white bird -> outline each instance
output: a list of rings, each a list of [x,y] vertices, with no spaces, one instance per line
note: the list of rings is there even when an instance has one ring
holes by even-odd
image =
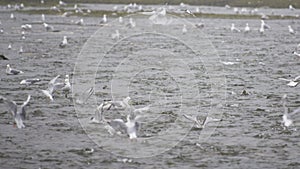
[[[211,117],[207,116],[202,122],[200,121],[199,116],[194,116],[194,117],[184,114],[183,115],[184,117],[189,120],[195,123],[195,127],[199,129],[203,129],[205,127],[207,123],[212,122],[217,122],[222,120],[220,119],[215,119]]]
[[[121,131],[123,133],[128,135],[130,139],[136,139],[137,137],[137,133],[139,129],[140,125],[137,121],[138,120],[139,120],[141,116],[137,116],[133,119],[130,118],[130,115],[127,115],[127,120],[126,124],[122,119],[115,119],[107,123],[113,128],[113,129],[117,131]]]
[[[59,3],[60,6],[65,6],[68,5],[64,2],[60,0]]]
[[[23,51],[23,47],[21,46],[19,50],[19,54],[21,54],[25,51]]]
[[[45,22],[45,15],[43,14],[42,13],[41,18],[42,22]]]
[[[21,29],[24,30],[26,30],[27,31],[32,29],[32,25],[30,24],[23,24],[25,25],[21,25]]]
[[[117,40],[121,37],[120,36],[119,30],[115,30],[115,33],[111,35],[111,36],[113,40]]]
[[[289,5],[289,9],[292,10],[296,9],[291,5]]]
[[[26,79],[21,81],[20,84],[25,85],[29,85],[42,81],[40,79],[34,78],[32,79]]]
[[[67,97],[67,96],[71,90],[71,85],[69,77],[69,75],[65,75],[65,80],[63,88],[62,86],[62,90],[65,94],[66,99]]]
[[[293,54],[299,57],[300,57],[300,53],[298,53],[295,51],[294,50]]]
[[[7,64],[6,73],[8,75],[16,75],[24,73],[25,72],[16,69],[12,69],[9,64]]]
[[[103,115],[104,112],[111,109],[112,106],[113,108],[113,104],[108,101],[105,101],[103,102],[97,107],[97,111],[95,113],[95,117],[92,117],[91,119],[91,123],[95,123],[106,122],[107,120],[106,121]]]
[[[54,91],[55,93],[55,90],[60,89],[65,85],[62,83],[56,83],[56,81],[60,76],[61,75],[57,75],[56,77],[51,80],[48,84],[48,88],[45,90],[41,90],[43,94],[47,96],[51,101],[53,101],[53,97],[52,95]]]
[[[100,24],[104,24],[107,23],[107,16],[108,15],[104,14],[102,20],[101,19]]]
[[[76,25],[84,25],[84,22],[82,18],[80,20],[75,22]]]
[[[22,2],[20,5],[20,9],[24,9],[24,4]]]
[[[292,125],[293,123],[292,117],[290,117],[297,113],[300,112],[300,107],[295,110],[294,111],[290,113],[288,112],[288,108],[286,106],[286,99],[287,95],[285,94],[283,97],[283,104],[284,112],[282,118],[282,124],[286,127],[288,127]]]
[[[44,0],[39,1],[42,3],[40,4],[44,4]]]
[[[288,27],[289,33],[294,35],[295,33],[295,32],[291,26],[292,25],[288,25]]]
[[[11,50],[12,49],[12,45],[13,44],[9,43],[8,48],[8,50]]]
[[[63,40],[59,45],[59,47],[63,48],[68,44],[67,37],[68,36],[64,36],[63,39]]]
[[[15,20],[16,18],[13,13],[11,13],[10,18],[11,19]]]
[[[129,22],[126,26],[130,28],[132,28],[136,27],[136,22],[132,20],[134,19],[130,18],[129,17]]]
[[[287,85],[287,86],[294,87],[295,87],[299,84],[300,80],[300,76],[298,76],[293,79],[279,78],[281,80],[289,82]]]
[[[185,24],[184,24],[182,29],[182,33],[185,34],[187,33],[187,29]]]
[[[53,31],[54,27],[44,22],[43,24],[47,32],[48,31]]]
[[[121,15],[119,18],[119,23],[123,23],[123,17]]]
[[[259,30],[259,32],[261,35],[264,34],[264,25],[262,23]]]
[[[244,30],[245,34],[246,33],[250,32],[250,28],[248,23],[247,22]]]
[[[242,32],[240,30],[236,28],[234,23],[232,23],[231,26],[230,30],[232,31],[230,32]]]
[[[25,120],[26,116],[26,112],[25,108],[29,102],[31,97],[32,96],[28,95],[27,99],[18,109],[18,107],[15,101],[10,100],[0,96],[0,100],[4,100],[4,101],[7,105],[14,118],[15,122],[17,125],[17,127],[21,129],[21,128],[25,128],[25,125],[23,124],[23,120]]]
[[[265,20],[261,20],[261,26],[265,29],[270,29],[271,27],[267,24],[263,21]]]

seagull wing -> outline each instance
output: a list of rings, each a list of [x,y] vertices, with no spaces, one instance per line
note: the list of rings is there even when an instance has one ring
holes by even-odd
[[[16,115],[17,111],[17,105],[14,101],[7,99],[3,97],[3,99],[7,105],[9,110],[12,114],[14,117]]]
[[[291,82],[292,80],[284,78],[279,78],[279,80],[281,80]]]
[[[60,76],[61,75],[57,75],[56,77],[51,80],[50,79],[49,85],[54,85],[56,81]]]
[[[31,95],[28,95],[27,100],[21,105],[21,109],[20,114],[22,120],[24,120],[26,116],[25,105],[26,107],[29,102],[31,98]]]
[[[123,120],[121,119],[115,119],[113,120],[109,123],[111,127],[112,127],[117,131],[121,131],[123,133],[127,133],[127,127]]]
[[[183,115],[184,117],[189,120],[193,122],[197,122],[197,119],[194,117],[184,114]]]
[[[300,107],[298,108],[292,112],[288,114],[293,115],[297,113],[300,112]]]
[[[293,81],[295,81],[295,82],[299,80],[300,80],[300,76],[298,76],[294,78]]]

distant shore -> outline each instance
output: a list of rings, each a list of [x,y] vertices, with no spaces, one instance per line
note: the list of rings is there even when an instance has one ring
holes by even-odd
[[[161,4],[178,5],[182,3],[189,5],[198,5],[219,6],[223,6],[227,5],[237,7],[259,7],[282,8],[288,8],[289,5],[293,5],[296,8],[300,8],[300,1],[298,0],[134,0],[136,1],[130,0],[64,0],[64,2],[72,4],[77,3],[94,3],[117,4],[127,4],[131,3],[144,4]],[[0,5],[5,5],[10,4],[12,5],[16,4],[23,3],[27,6],[37,6],[41,5],[40,0],[6,0],[2,0],[1,2],[0,0]],[[54,0],[43,0],[45,1],[44,5],[53,5],[58,4],[58,0],[52,1]]]

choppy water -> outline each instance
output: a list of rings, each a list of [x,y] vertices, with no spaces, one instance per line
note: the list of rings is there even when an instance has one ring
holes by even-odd
[[[187,35],[181,35],[182,24],[175,21],[162,34],[156,33],[140,34],[144,30],[148,30],[145,17],[137,17],[137,29],[120,28],[120,32],[127,35],[119,44],[111,40],[110,35],[115,27],[110,25],[94,34],[99,28],[98,24],[99,18],[84,18],[86,26],[71,25],[71,20],[80,20],[76,17],[63,18],[58,16],[46,16],[47,21],[61,32],[45,32],[38,15],[27,15],[16,13],[17,21],[8,20],[10,12],[2,12],[0,18],[5,33],[0,35],[0,51],[11,60],[7,61],[1,60],[1,76],[0,87],[1,94],[20,103],[26,99],[28,92],[33,96],[29,106],[25,129],[19,130],[13,127],[11,117],[4,104],[0,103],[0,144],[1,150],[0,154],[1,168],[146,168],[275,168],[299,168],[299,132],[295,126],[285,131],[280,123],[283,110],[281,100],[282,94],[288,94],[288,107],[292,110],[300,106],[298,87],[290,88],[277,78],[282,77],[294,77],[298,75],[299,57],[291,54],[299,42],[299,35],[292,36],[287,31],[287,25],[291,24],[296,31],[300,29],[298,20],[271,20],[266,22],[272,27],[263,37],[257,31],[260,24],[260,20],[196,19],[187,19],[192,23],[205,22],[205,27],[200,31],[187,24]],[[59,74],[72,74],[75,67],[74,82],[76,93],[84,90],[91,86],[79,86],[80,82],[94,76],[96,96],[92,103],[111,98],[120,99],[129,94],[138,108],[152,103],[154,109],[146,115],[140,134],[141,139],[135,142],[119,136],[109,136],[101,125],[92,125],[86,122],[94,114],[93,104],[74,107],[73,101],[65,98],[62,94],[55,94],[55,102],[50,102],[38,91],[47,87],[47,81]],[[181,117],[182,113],[204,115],[205,111],[222,118],[222,122],[208,125],[206,130],[189,129],[193,126]],[[20,23],[33,23],[33,28],[25,40],[20,40]],[[7,63],[22,70],[26,73],[19,76],[7,76],[4,71]],[[253,30],[249,34],[233,33],[229,30],[231,23],[242,29],[247,22]],[[21,79],[34,77],[42,78],[42,83],[28,87],[19,85]],[[69,45],[63,49],[57,47],[65,35],[69,37]],[[124,112],[115,113],[111,111],[107,118],[123,116]],[[102,56],[104,46],[112,46],[110,51]],[[25,52],[21,55],[17,53],[21,45]],[[220,61],[236,63],[233,65],[223,65]],[[209,138],[205,135],[210,128],[213,132]],[[12,43],[13,50],[7,50],[8,43]],[[86,148],[93,148],[96,152],[88,153]],[[240,95],[245,89],[250,95]],[[197,48],[193,51],[189,49],[190,45]],[[150,29],[162,30],[159,26]],[[87,41],[92,34],[94,38]],[[193,55],[199,51],[200,55]],[[106,42],[99,46],[101,41]],[[128,158],[132,160],[124,162]],[[300,120],[296,117],[295,122]]]

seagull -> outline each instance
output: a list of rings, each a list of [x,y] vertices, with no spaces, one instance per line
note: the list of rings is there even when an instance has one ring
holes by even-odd
[[[295,33],[295,32],[291,26],[292,25],[288,25],[289,33],[294,35]]]
[[[52,95],[54,91],[55,93],[55,90],[62,88],[64,84],[62,83],[55,83],[56,81],[60,76],[61,75],[57,75],[56,77],[51,80],[48,84],[48,88],[45,90],[41,90],[43,94],[44,93],[51,101],[53,101],[53,97]]]
[[[250,28],[248,23],[247,22],[244,30],[245,34],[246,33],[250,32]]]
[[[107,19],[106,14],[104,14],[102,20],[101,19],[100,24],[104,24],[107,23]]]
[[[111,36],[113,40],[117,40],[121,37],[120,36],[119,30],[115,30],[115,33],[111,35]]]
[[[42,22],[45,22],[45,15],[43,14],[42,13],[41,18]]]
[[[193,117],[185,114],[183,114],[184,117],[189,120],[194,122],[196,124],[196,128],[201,129],[203,129],[206,125],[207,123],[212,122],[217,122],[222,120],[220,119],[215,119],[211,117],[207,116],[201,124],[201,121],[200,121],[198,116]]]
[[[287,85],[291,87],[295,87],[299,84],[300,80],[300,76],[298,76],[293,79],[292,79],[278,78],[281,80],[289,82]]]
[[[11,19],[15,20],[16,18],[13,13],[11,13],[10,18]]]
[[[192,17],[197,17],[193,14],[195,13],[193,13],[188,9],[187,9],[184,11],[188,14],[194,16]]]
[[[76,25],[83,25],[84,23],[83,19],[81,18],[80,20],[75,22]]]
[[[11,50],[12,49],[12,45],[13,44],[9,43],[8,48],[8,50]]]
[[[285,94],[283,97],[283,102],[284,112],[282,118],[282,124],[286,127],[288,127],[292,125],[293,123],[293,121],[291,117],[292,116],[297,113],[300,112],[300,107],[295,110],[294,111],[290,113],[288,112],[288,108],[286,106],[286,99],[287,95]]]
[[[28,24],[23,24],[25,25],[21,25],[21,29],[24,30],[26,30],[27,31],[32,29],[32,25]]]
[[[48,31],[53,31],[54,27],[49,25],[50,24],[48,24],[44,22],[43,24],[47,32]]]
[[[68,5],[64,2],[60,0],[59,3],[60,6],[65,6]]]
[[[291,10],[295,10],[295,8],[291,5],[289,5],[289,9]]]
[[[68,36],[64,36],[63,39],[63,40],[59,45],[59,47],[63,48],[68,44],[67,37]]]
[[[270,29],[271,27],[267,24],[263,21],[265,20],[261,20],[261,26],[265,29]]]
[[[64,87],[63,85],[62,90],[65,94],[66,99],[68,94],[71,90],[71,84],[69,79],[69,75],[66,75],[65,78]]]
[[[42,81],[39,79],[36,78],[32,79],[26,79],[21,81],[20,84],[25,85],[29,85]]]
[[[137,116],[133,119],[130,118],[130,115],[127,115],[127,120],[126,124],[122,119],[115,119],[107,123],[113,128],[113,129],[117,131],[121,131],[122,133],[126,133],[129,137],[129,139],[136,139],[137,137],[137,131],[139,130],[140,124],[136,121],[141,118],[141,116]]]
[[[259,32],[261,35],[264,34],[264,25],[262,23],[261,26],[259,30]]]
[[[136,22],[132,20],[134,19],[130,18],[129,17],[129,22],[126,26],[130,28],[132,28],[136,27]]]
[[[21,54],[25,51],[23,51],[23,47],[21,46],[19,50],[19,54]]]
[[[113,104],[108,101],[106,101],[102,102],[97,108],[97,111],[95,113],[95,117],[92,117],[91,119],[91,123],[94,123],[107,122],[107,119],[106,121],[103,115],[104,111],[110,110],[113,105]]]
[[[299,57],[300,57],[300,54],[295,51],[294,50],[293,54]]]
[[[182,29],[182,33],[185,34],[187,33],[187,29],[185,24],[184,24]]]
[[[240,30],[236,28],[234,23],[231,24],[231,30],[230,28],[231,32],[242,32]]]
[[[15,101],[10,100],[0,96],[0,100],[4,100],[4,101],[7,105],[9,109],[9,110],[12,114],[14,117],[15,123],[16,123],[18,128],[21,129],[21,128],[25,128],[25,125],[23,123],[23,119],[24,121],[26,116],[25,105],[26,107],[29,102],[31,97],[32,96],[28,95],[27,99],[18,109],[18,107]]]
[[[119,18],[119,23],[123,23],[123,17],[121,15]]]
[[[16,69],[12,69],[9,64],[7,64],[6,73],[8,75],[16,75],[24,73],[25,72]]]

